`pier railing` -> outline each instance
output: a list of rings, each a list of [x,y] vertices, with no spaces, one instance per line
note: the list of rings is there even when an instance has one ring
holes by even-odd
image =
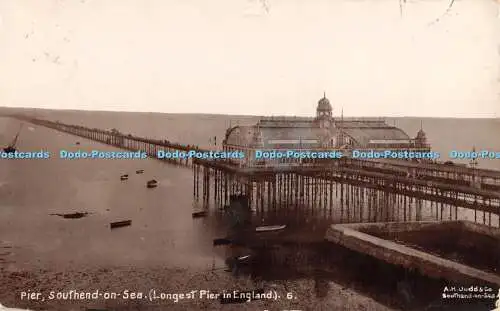
[[[500,193],[500,171],[467,167],[455,165],[448,165],[440,163],[426,162],[418,162],[407,160],[393,160],[379,159],[375,160],[363,159],[356,159],[348,157],[344,157],[340,159],[277,159],[261,161],[235,160],[214,160],[215,162],[230,165],[241,168],[269,168],[292,167],[296,169],[314,167],[328,169],[328,167],[343,167],[361,170],[369,172],[382,173],[397,176],[411,178],[418,181],[445,183],[455,186],[471,187],[480,190],[496,191]]]

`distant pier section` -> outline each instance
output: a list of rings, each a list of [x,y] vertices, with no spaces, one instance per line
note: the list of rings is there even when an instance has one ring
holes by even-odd
[[[135,152],[142,152],[150,157],[174,164],[190,166],[192,165],[194,157],[158,157],[159,154],[168,153],[172,154],[181,152],[184,153],[194,152],[199,153],[209,153],[212,151],[203,149],[193,145],[176,143],[165,140],[146,138],[135,136],[131,134],[124,134],[115,129],[107,130],[92,128],[88,128],[83,126],[67,124],[57,121],[52,121],[29,117],[24,115],[10,115],[10,117],[37,125],[42,126],[81,137],[96,141],[119,148]]]

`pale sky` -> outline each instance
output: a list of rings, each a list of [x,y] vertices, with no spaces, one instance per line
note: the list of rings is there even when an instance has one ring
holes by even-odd
[[[196,0],[0,0],[0,106],[101,110],[144,111],[179,113],[217,113],[271,115],[313,115],[317,102],[325,91],[337,116],[343,106],[345,116],[430,116],[453,117],[500,117],[500,27],[499,2],[492,0],[455,0],[451,10],[443,17],[450,0],[406,0],[401,18],[398,0]]]

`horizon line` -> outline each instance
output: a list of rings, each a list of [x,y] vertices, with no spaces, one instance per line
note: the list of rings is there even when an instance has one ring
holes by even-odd
[[[187,115],[204,115],[225,116],[248,117],[312,117],[313,119],[314,115],[298,115],[276,114],[265,115],[259,114],[241,114],[221,113],[199,112],[175,112],[153,111],[125,110],[99,110],[91,109],[57,108],[48,108],[26,107],[18,107],[0,106],[0,109],[16,109],[35,110],[58,111],[90,112],[124,113],[151,113],[164,114]],[[420,116],[398,115],[388,115],[384,116],[378,115],[351,115],[346,117],[365,118],[420,118],[449,119],[500,119],[500,116],[474,116],[470,117],[454,116]]]

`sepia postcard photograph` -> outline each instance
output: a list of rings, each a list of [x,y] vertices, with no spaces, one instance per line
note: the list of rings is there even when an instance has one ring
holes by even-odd
[[[500,310],[500,0],[0,0],[0,311],[242,310],[273,311],[487,311]]]

